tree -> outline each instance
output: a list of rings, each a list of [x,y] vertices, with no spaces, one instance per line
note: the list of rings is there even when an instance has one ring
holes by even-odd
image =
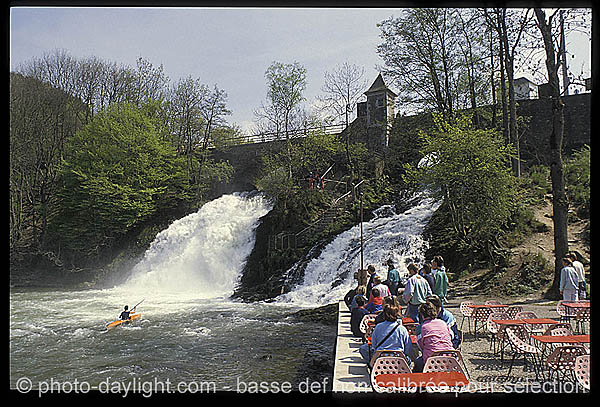
[[[521,39],[531,20],[530,9],[520,10],[512,10],[507,13],[507,8],[497,8],[492,11],[496,18],[485,9],[484,14],[488,22],[489,26],[496,30],[501,46],[501,53],[500,57],[503,64],[508,86],[508,106],[507,104],[508,124],[504,120],[504,128],[507,129],[508,138],[515,148],[516,155],[512,159],[512,167],[514,175],[520,178],[521,172],[519,139],[517,121],[516,102],[516,98],[514,86],[515,59],[520,45]]]
[[[203,139],[201,147],[201,169],[207,154],[210,143],[213,139],[213,133],[216,128],[222,127],[227,124],[223,117],[232,113],[226,106],[227,95],[224,90],[219,89],[215,83],[212,92],[208,92],[202,103],[201,115],[203,119],[204,123]]]
[[[498,246],[497,238],[511,215],[514,202],[514,180],[505,164],[506,157],[511,154],[510,148],[506,146],[495,130],[472,129],[470,118],[457,116],[451,121],[443,121],[440,114],[434,116],[436,129],[430,133],[422,132],[423,144],[422,154],[431,158],[431,165],[420,168],[420,179],[443,203],[443,211],[448,214],[449,222],[447,226],[448,234],[445,239],[473,254],[478,252],[489,261],[495,261],[494,251]]]
[[[9,159],[10,241],[11,250],[18,245],[32,245],[38,249],[42,248],[46,237],[47,225],[55,212],[60,162],[63,156],[65,143],[83,124],[80,119],[85,116],[86,106],[78,100],[58,89],[36,79],[11,72],[10,77],[10,128]]]
[[[433,108],[437,112],[450,116],[456,104],[457,93],[453,91],[452,84],[455,81],[457,50],[451,45],[457,35],[454,13],[452,9],[436,8],[412,8],[403,10],[400,17],[387,19],[378,24],[383,41],[376,49],[386,65],[382,73],[393,80],[400,91],[399,98],[401,103],[429,109]]]
[[[171,90],[169,100],[169,114],[171,133],[174,138],[175,145],[181,153],[186,158],[188,178],[191,180],[195,173],[193,155],[194,150],[202,141],[202,127],[204,123],[204,119],[202,115],[202,108],[208,89],[198,80],[188,76],[187,78],[181,79],[176,84]]]
[[[551,94],[550,101],[552,105],[552,130],[549,136],[550,152],[550,169],[552,185],[553,203],[553,216],[555,256],[555,271],[554,280],[550,292],[551,296],[558,296],[558,290],[562,265],[561,259],[568,251],[568,233],[567,229],[568,215],[568,200],[565,190],[562,156],[562,146],[564,134],[564,105],[561,98],[560,86],[558,72],[560,65],[553,39],[552,29],[553,20],[559,10],[555,11],[546,18],[546,13],[540,8],[535,8],[534,10],[540,32],[542,36],[546,55],[546,65]]]
[[[161,140],[161,123],[148,114],[154,108],[150,106],[137,107],[131,104],[117,104],[96,115],[89,124],[79,131],[68,141],[62,171],[64,183],[61,193],[61,210],[54,226],[61,241],[77,253],[90,255],[102,253],[101,248],[109,248],[116,239],[160,209],[173,206],[173,199],[181,199],[187,188],[183,161],[177,157],[175,148]]]
[[[286,139],[286,143],[288,154],[288,172],[291,179],[292,176],[292,168],[291,164],[292,158],[291,146],[289,134],[289,129],[293,110],[304,100],[303,92],[306,87],[306,69],[298,62],[287,64],[277,62],[273,62],[268,68],[265,73],[268,89],[267,94],[267,98],[270,104],[283,118],[283,123]]]
[[[325,72],[324,79],[324,83],[321,89],[324,95],[318,98],[324,105],[325,109],[332,111],[337,118],[343,118],[346,127],[345,136],[345,145],[347,161],[351,171],[352,179],[354,179],[354,165],[351,160],[350,147],[350,135],[351,131],[348,127],[350,123],[350,115],[356,111],[356,105],[358,101],[363,95],[363,93],[367,86],[367,82],[364,78],[364,69],[356,65],[352,65],[348,62],[344,62],[341,66],[336,67],[332,72]]]

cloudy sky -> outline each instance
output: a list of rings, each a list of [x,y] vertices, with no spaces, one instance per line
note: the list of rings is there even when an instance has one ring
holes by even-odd
[[[374,8],[347,9],[271,8],[81,8],[15,7],[10,9],[10,69],[22,62],[56,49],[64,49],[77,58],[95,56],[107,61],[134,66],[137,57],[143,57],[157,66],[162,64],[172,83],[189,75],[210,86],[215,84],[228,93],[228,106],[233,112],[228,121],[248,130],[253,119],[253,112],[266,98],[265,70],[274,61],[287,63],[297,61],[306,67],[308,84],[305,95],[309,104],[320,93],[324,72],[333,70],[337,65],[346,61],[364,67],[366,80],[370,83],[377,77],[377,65],[382,63],[375,49],[380,40],[377,23],[393,15],[398,15],[398,9]],[[586,63],[589,71],[590,50],[585,40],[576,64]]]

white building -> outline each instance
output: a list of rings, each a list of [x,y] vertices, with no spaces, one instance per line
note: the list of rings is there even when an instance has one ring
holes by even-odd
[[[538,97],[538,85],[532,82],[528,79],[524,77],[514,79],[515,96],[516,100],[537,99]]]

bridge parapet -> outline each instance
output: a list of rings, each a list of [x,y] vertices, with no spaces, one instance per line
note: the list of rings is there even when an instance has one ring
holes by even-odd
[[[285,132],[268,132],[251,135],[229,138],[224,141],[228,144],[232,146],[249,144],[266,143],[286,140],[286,136]],[[324,134],[340,134],[345,128],[345,124],[335,124],[337,125],[332,125],[313,127],[289,130],[288,135],[290,139],[301,138],[305,137],[313,133],[320,132]]]

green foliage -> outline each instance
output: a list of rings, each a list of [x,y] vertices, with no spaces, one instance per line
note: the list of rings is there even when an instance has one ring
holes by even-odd
[[[423,156],[430,157],[432,165],[425,166],[414,171],[418,178],[443,204],[437,212],[443,212],[431,220],[443,229],[444,239],[438,236],[431,236],[435,245],[445,246],[454,255],[461,253],[471,253],[471,257],[497,262],[499,254],[497,240],[510,218],[515,206],[515,180],[506,164],[512,151],[504,145],[500,134],[493,130],[473,129],[469,117],[456,116],[450,121],[442,121],[440,115],[434,115],[436,130],[429,133],[420,132],[424,142],[422,151]]]
[[[95,251],[100,247],[105,246],[157,211],[174,204],[188,190],[187,179],[183,171],[184,163],[176,154],[175,149],[162,140],[161,121],[156,118],[151,107],[139,108],[129,104],[115,105],[96,115],[90,123],[79,131],[68,141],[62,171],[64,186],[60,194],[62,201],[60,214],[55,225],[67,246],[77,251]]]
[[[348,171],[344,166],[346,162],[346,154],[345,145],[337,139],[335,135],[325,134],[318,132],[314,132],[303,138],[295,141],[290,145],[292,176],[290,180],[287,164],[287,152],[277,152],[262,156],[263,164],[262,176],[256,180],[257,188],[279,200],[286,201],[291,200],[298,191],[305,189],[308,184],[307,176],[317,170],[322,175],[332,164],[336,163],[335,172],[344,173]],[[361,168],[364,168],[367,151],[363,144],[358,143],[350,145],[350,155],[353,162],[361,163]]]
[[[567,187],[567,195],[571,204],[576,208],[577,215],[581,218],[589,218],[590,214],[590,167],[591,153],[590,146],[586,145],[572,155],[567,161],[565,167],[565,183]]]
[[[498,133],[491,130],[480,130],[471,128],[470,118],[457,117],[454,123],[440,120],[440,116],[436,116],[437,131],[432,134],[422,133],[424,141],[423,155],[433,157],[434,165],[424,167],[421,172],[422,180],[441,198],[446,202],[452,217],[452,224],[455,232],[463,238],[469,238],[474,241],[485,241],[498,233],[509,218],[514,201],[514,190],[515,182],[506,165],[507,160],[511,152],[503,143]]]

